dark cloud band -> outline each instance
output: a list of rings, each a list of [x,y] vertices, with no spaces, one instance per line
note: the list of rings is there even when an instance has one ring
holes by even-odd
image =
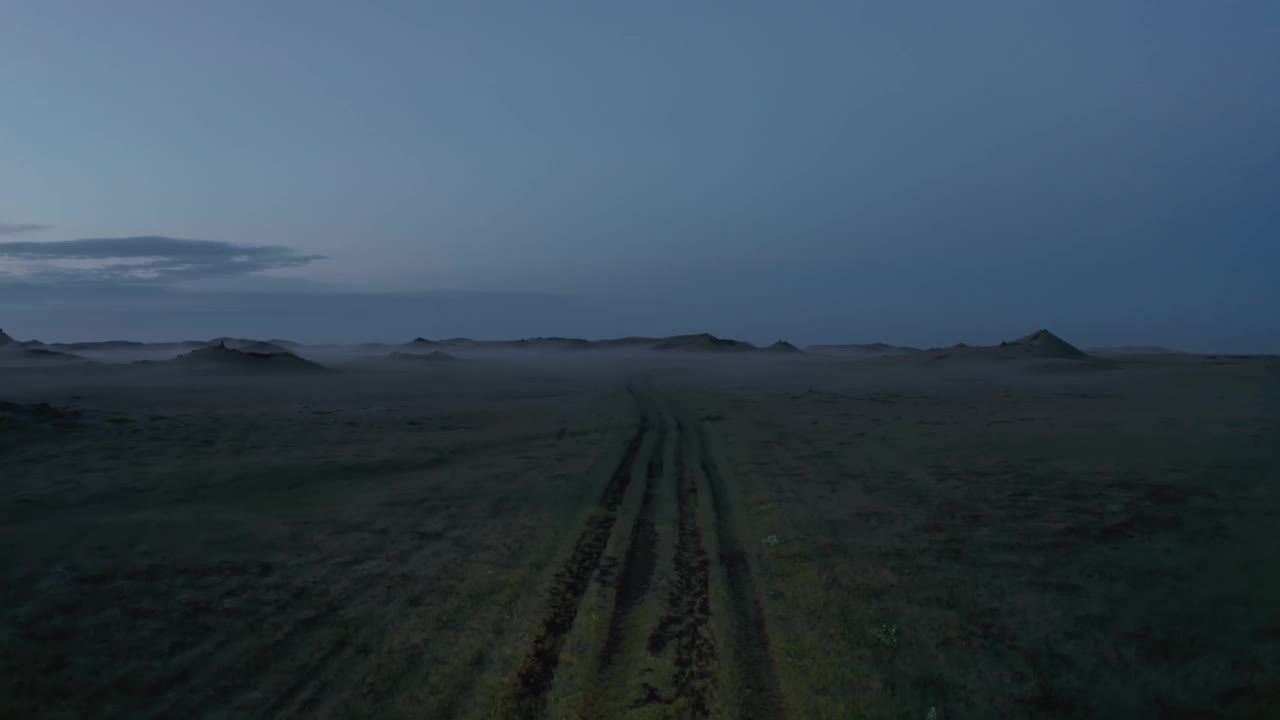
[[[9,235],[15,235],[49,229],[50,226],[40,224],[18,223],[0,223],[0,236]]]
[[[268,270],[302,266],[324,256],[303,254],[288,247],[243,245],[219,241],[193,240],[156,236],[84,239],[48,242],[14,241],[0,243],[0,256],[37,264],[37,268],[28,275],[49,280],[96,280],[156,283],[242,275]],[[68,268],[55,266],[59,261],[102,261],[99,266]]]

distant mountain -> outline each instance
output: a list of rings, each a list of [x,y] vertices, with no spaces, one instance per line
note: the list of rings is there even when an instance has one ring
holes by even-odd
[[[65,351],[76,352],[93,352],[135,350],[176,350],[197,348],[207,345],[202,341],[158,342],[145,342],[118,340],[106,341],[40,344]]]
[[[818,344],[807,346],[805,350],[812,353],[838,355],[884,355],[903,354],[919,352],[919,348],[895,346],[880,342],[867,344]]]
[[[1023,337],[1006,343],[1002,343],[1000,347],[1025,349],[1040,357],[1060,358],[1087,357],[1087,354],[1045,329],[1042,329]]]
[[[111,350],[134,349],[144,347],[146,343],[134,341],[127,341],[120,340],[116,341],[77,342],[71,343],[56,343],[52,346],[65,350],[80,351],[92,351]]]
[[[963,343],[958,343],[948,348],[934,348],[923,354],[929,360],[967,359],[1001,362],[1009,362],[1021,359],[1074,360],[1093,360],[1089,355],[1047,330],[1042,329],[1014,340],[1002,342],[995,346],[973,346]]]
[[[262,341],[251,341],[233,348],[242,352],[261,354],[272,354],[285,353],[290,352],[283,347],[275,343]]]
[[[587,349],[593,345],[590,341],[579,338],[551,337],[534,337],[512,341],[503,341],[497,344],[510,347],[521,348],[552,349]]]
[[[170,360],[156,362],[142,361],[135,364],[193,368],[197,369],[247,372],[270,371],[292,372],[324,370],[322,366],[288,352],[270,353],[256,353],[233,349],[222,343],[196,349]]]
[[[719,338],[708,333],[701,333],[694,335],[675,336],[664,339],[653,345],[653,349],[663,351],[706,352],[735,352],[757,350],[755,346],[748,342]]]
[[[763,349],[764,351],[778,353],[790,353],[795,354],[804,352],[789,342],[783,340],[779,340]]]
[[[661,342],[661,338],[637,336],[629,336],[627,337],[608,339],[595,341],[593,344],[597,346],[614,348],[625,347],[649,347]]]
[[[262,342],[251,338],[238,338],[226,336],[214,338],[204,343],[209,346],[214,346],[223,345],[228,348],[239,350],[251,345]]]
[[[593,341],[581,338],[552,336],[504,340],[480,340],[458,337],[436,340],[420,337],[398,344],[376,342],[362,343],[350,346],[361,350],[408,351],[427,349],[534,350],[651,349],[658,351],[699,352],[740,352],[755,351],[796,354],[805,352],[791,343],[781,340],[767,347],[759,348],[749,342],[719,337],[706,332],[665,337],[631,336]],[[214,347],[254,354],[291,354],[303,345],[292,341],[277,339],[267,341],[221,335],[206,341],[164,342],[160,343],[119,340],[49,344],[50,348],[71,352],[102,352],[119,350],[146,351],[171,350],[182,351]],[[827,351],[860,350],[879,352],[900,352],[910,350],[881,344],[863,346],[855,345],[810,346],[811,350]],[[0,331],[0,345],[13,344],[14,340]]]

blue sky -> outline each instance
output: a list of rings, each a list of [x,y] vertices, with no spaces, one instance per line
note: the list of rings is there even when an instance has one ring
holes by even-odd
[[[216,321],[215,335],[259,329],[311,339],[376,339],[441,333],[603,335],[708,331],[763,340],[935,343],[995,341],[1046,325],[1079,344],[1158,343],[1191,348],[1280,351],[1280,85],[1280,4],[1269,2],[1156,2],[524,3],[122,2],[9,3],[0,22],[0,215],[0,326],[17,335],[191,336]],[[84,240],[120,252],[119,238],[159,238],[140,256],[84,252]],[[338,297],[354,310],[325,323],[303,316]],[[224,244],[221,260],[190,261],[193,246],[164,239]],[[103,293],[125,303],[103,316]],[[279,313],[261,309],[259,294],[269,292]],[[54,244],[32,256],[30,243]]]

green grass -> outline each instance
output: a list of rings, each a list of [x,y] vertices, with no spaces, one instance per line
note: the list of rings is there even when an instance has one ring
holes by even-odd
[[[550,688],[537,699],[549,718],[687,718],[705,689],[708,718],[754,717],[839,718],[1262,716],[1280,699],[1280,523],[1277,378],[1259,363],[1116,365],[1090,373],[869,370],[866,364],[753,365],[719,361],[706,369],[662,370],[628,380],[542,370],[429,374],[453,380],[433,386],[371,376],[360,386],[175,385],[148,396],[127,387],[79,388],[82,424],[56,433],[22,427],[0,438],[0,640],[0,715],[7,717],[513,717],[512,690],[548,615],[548,594],[592,519],[635,426],[637,402],[651,420],[603,550],[564,642]],[[654,457],[652,580],[618,621],[615,598]],[[693,557],[705,552],[709,615],[657,652],[647,642],[675,609],[700,598],[700,587],[672,588],[698,574],[676,567],[676,546]],[[684,505],[697,533],[680,539],[677,446],[698,500]],[[0,380],[5,399],[67,403],[55,390]],[[691,657],[706,664],[709,678],[685,676]],[[603,661],[612,622],[619,650]],[[529,392],[552,383],[556,394]]]

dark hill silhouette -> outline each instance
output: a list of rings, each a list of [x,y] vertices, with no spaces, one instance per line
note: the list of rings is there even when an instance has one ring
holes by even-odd
[[[700,351],[755,350],[755,346],[747,342],[719,338],[707,333],[666,337],[632,336],[594,341],[576,337],[542,336],[510,340],[481,340],[460,337],[432,340],[420,337],[398,346],[388,346],[378,343],[364,343],[358,347],[369,349],[384,347],[397,347],[409,349],[430,347],[451,348],[534,350],[579,350],[602,349],[645,348],[660,350]]]
[[[876,356],[881,355],[897,355],[920,352],[919,348],[902,346],[896,346],[880,342],[865,344],[818,344],[807,346],[804,350],[814,353],[836,355]]]
[[[763,349],[764,351],[778,353],[789,353],[796,354],[804,352],[794,345],[784,340],[779,340]]]
[[[5,345],[0,345],[0,363],[15,365],[76,364],[90,364],[91,361],[81,356],[44,347],[30,346],[26,343],[13,342]]]
[[[551,337],[534,337],[512,341],[503,341],[501,345],[519,348],[556,349],[585,349],[591,347],[592,343],[587,340],[579,338]]]
[[[935,348],[924,354],[929,360],[939,360],[964,359],[997,362],[1012,362],[1028,360],[1065,360],[1090,361],[1095,359],[1047,330],[1042,329],[1014,340],[1002,342],[995,346],[971,346],[961,342],[948,348]]]
[[[56,343],[54,346],[64,350],[79,351],[91,351],[110,350],[133,349],[144,347],[146,343],[135,341],[114,340],[111,341],[77,342],[69,343]]]
[[[1002,347],[1009,348],[1022,349],[1040,357],[1060,358],[1087,357],[1086,353],[1063,340],[1046,329],[1042,329],[1018,339],[1002,344]]]
[[[302,372],[322,370],[322,366],[288,352],[272,353],[256,353],[237,350],[221,344],[196,349],[170,360],[157,362],[141,361],[146,364],[219,371],[242,372],[274,371],[285,372]]]
[[[662,341],[660,338],[637,336],[627,336],[629,337],[615,338],[596,341],[594,344],[598,346],[611,348],[632,347],[650,347]]]
[[[701,333],[693,335],[674,336],[659,341],[653,348],[660,351],[713,352],[731,352],[756,350],[755,346],[747,342],[728,339],[722,339],[708,333]]]
[[[287,349],[274,343],[263,341],[251,341],[233,348],[242,352],[261,354],[276,354],[289,352]]]
[[[212,346],[225,345],[227,348],[239,350],[256,343],[261,342],[250,338],[238,338],[226,336],[217,337],[207,341],[206,345]]]

